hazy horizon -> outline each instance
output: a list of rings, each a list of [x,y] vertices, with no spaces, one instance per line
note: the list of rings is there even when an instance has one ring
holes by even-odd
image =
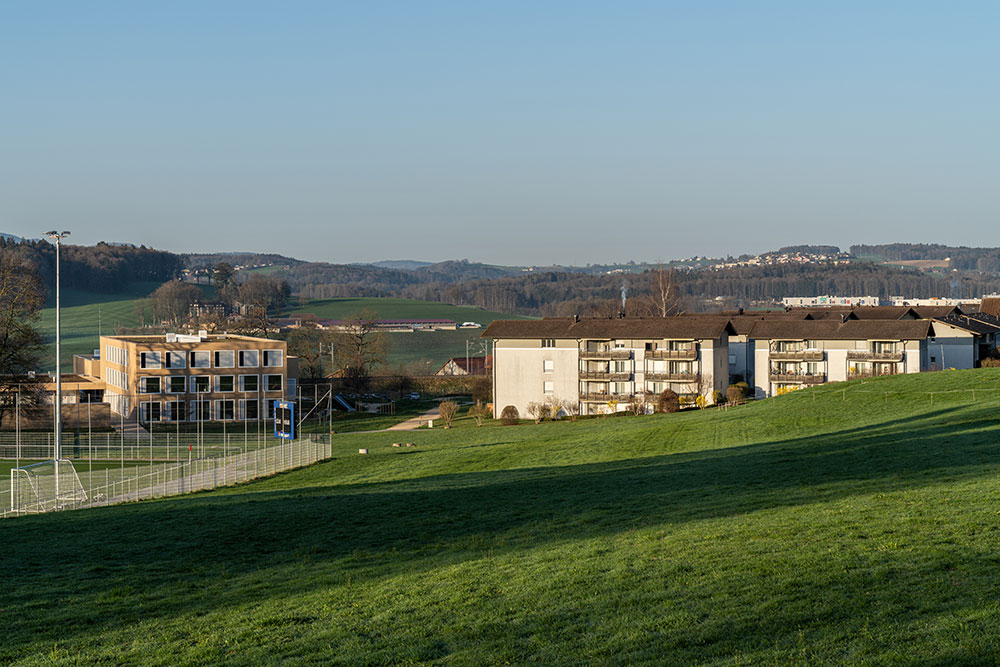
[[[0,230],[31,238],[51,228],[72,230],[71,242],[131,241],[177,252],[268,251],[313,261],[370,262],[395,257],[428,261],[457,258],[505,265],[610,263],[758,253],[789,245],[906,242],[977,246],[1000,210],[993,191],[1000,175],[1000,143],[993,123],[1000,101],[992,72],[1000,7],[985,3],[943,6],[917,2],[892,7],[844,1],[826,7],[792,2],[746,3],[580,2],[477,4],[450,2],[246,2],[143,4],[105,1],[7,4],[0,9],[0,79],[7,95],[0,116]]]

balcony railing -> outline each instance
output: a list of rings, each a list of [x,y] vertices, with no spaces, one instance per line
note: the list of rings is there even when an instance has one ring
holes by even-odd
[[[815,350],[803,349],[801,350],[770,350],[770,359],[775,360],[802,361],[824,361],[824,350]]]
[[[784,383],[809,384],[821,384],[826,382],[826,374],[788,373],[778,373],[772,372],[768,375],[771,382]]]
[[[630,381],[632,377],[631,372],[617,372],[595,371],[580,371],[579,376],[581,380],[588,381]]]
[[[666,381],[689,382],[695,382],[698,378],[698,374],[693,372],[646,372],[645,379],[649,381]]]
[[[645,350],[645,359],[662,360],[696,360],[698,357],[698,348],[691,348],[689,349],[681,349],[671,350],[667,349]]]
[[[851,371],[849,368],[848,375],[848,379],[869,378],[893,375],[898,374],[898,371],[894,370],[887,371],[881,370],[861,370]]]
[[[864,361],[882,361],[899,362],[904,360],[904,353],[902,350],[889,352],[874,352],[870,350],[847,350],[847,360]]]
[[[622,360],[631,358],[631,350],[618,349],[608,350],[597,350],[579,349],[579,358],[584,359],[609,360]]]
[[[592,402],[601,402],[605,403],[614,400],[620,403],[632,401],[634,397],[632,394],[621,394],[593,393],[582,392],[578,395],[581,401]]]

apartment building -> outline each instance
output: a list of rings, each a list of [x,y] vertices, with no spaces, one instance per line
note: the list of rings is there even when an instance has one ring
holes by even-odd
[[[105,386],[104,398],[114,415],[130,418],[139,410],[139,419],[144,422],[251,421],[271,418],[275,402],[295,395],[298,370],[297,358],[288,356],[285,341],[226,334],[209,335],[202,331],[198,335],[101,336],[98,355],[76,355],[73,368],[78,374],[101,379]]]
[[[481,336],[493,339],[493,377],[495,406],[499,409],[512,404],[524,415],[529,403],[555,399],[574,402],[584,415],[627,410],[637,401],[653,403],[659,393],[668,388],[693,401],[699,394],[711,402],[714,391],[725,391],[729,383],[728,338],[736,333],[728,318],[723,317],[598,319],[556,318],[540,320],[497,320],[488,327]]]
[[[748,336],[754,341],[754,388],[757,397],[773,396],[801,387],[865,377],[919,372],[930,369],[929,343],[935,335],[935,324],[929,320],[818,320],[782,321],[765,319],[755,323]]]

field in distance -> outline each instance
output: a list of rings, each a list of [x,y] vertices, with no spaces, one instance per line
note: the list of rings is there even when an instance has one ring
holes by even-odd
[[[132,283],[123,293],[109,294],[70,289],[62,289],[61,294],[62,342],[62,372],[72,372],[72,355],[92,353],[99,343],[99,329],[106,335],[114,333],[115,328],[119,326],[132,327],[139,326],[139,319],[136,312],[136,305],[158,287],[159,283]],[[48,343],[44,369],[50,370],[55,366],[55,305],[53,294],[40,313],[38,324]],[[147,318],[151,315],[147,307]]]
[[[111,335],[117,326],[136,327],[140,324],[136,306],[158,287],[159,283],[134,283],[124,293],[108,294],[66,289],[62,290],[62,372],[71,372],[73,354],[90,354],[98,346],[98,330]],[[432,318],[453,320],[459,323],[473,321],[486,326],[495,319],[516,319],[520,317],[475,308],[408,299],[344,299],[311,300],[290,309],[290,313],[314,312],[320,319],[340,319],[368,308],[384,319]],[[421,372],[434,372],[452,356],[464,356],[467,339],[478,339],[482,329],[468,329],[457,331],[420,332],[411,334],[389,333],[391,347],[386,367],[391,370],[401,364],[420,367]],[[55,355],[55,311],[54,296],[40,313],[38,323],[48,343],[44,369],[54,368]],[[146,316],[151,319],[151,311],[147,305]],[[204,290],[212,290],[208,285],[199,285]]]
[[[525,319],[521,316],[484,310],[473,306],[462,306],[410,299],[390,298],[340,298],[336,299],[313,299],[289,309],[290,314],[313,313],[320,319],[342,319],[358,313],[366,309],[376,313],[380,319],[449,319],[461,324],[465,322],[475,322],[484,326],[497,319]],[[390,348],[385,370],[392,370],[403,364],[413,372],[433,374],[451,357],[465,357],[467,340],[474,340],[475,347],[469,348],[472,354],[482,354],[479,349],[481,329],[464,329],[455,331],[438,331],[389,334]]]
[[[996,547],[1000,465],[1000,368],[903,376],[828,385],[730,409],[526,425],[423,430],[406,434],[416,449],[391,448],[393,433],[335,435],[333,460],[251,484],[182,498],[0,521],[0,566],[7,576],[0,597],[5,621],[0,661],[171,664],[307,662],[349,664],[429,663],[842,664],[972,664],[1000,660],[1000,571]]]

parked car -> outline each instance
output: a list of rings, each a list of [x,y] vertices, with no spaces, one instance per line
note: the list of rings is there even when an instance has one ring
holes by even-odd
[[[403,396],[403,399],[408,400],[416,400],[420,399],[420,394],[416,392],[412,392]]]

